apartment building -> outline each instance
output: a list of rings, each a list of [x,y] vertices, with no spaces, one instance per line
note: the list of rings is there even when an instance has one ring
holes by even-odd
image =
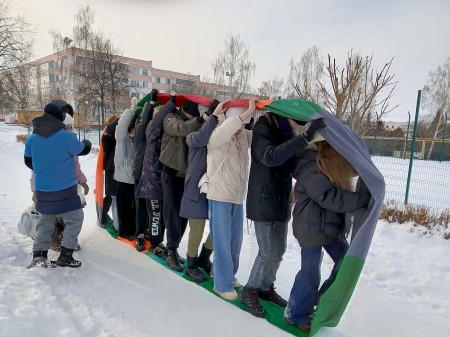
[[[30,93],[36,100],[36,107],[41,106],[50,100],[58,97],[66,100],[75,107],[85,103],[77,101],[78,94],[75,89],[76,87],[75,83],[76,79],[72,72],[73,66],[82,55],[84,55],[83,50],[74,47],[70,47],[62,51],[54,53],[36,60],[31,63],[31,68],[29,73]],[[154,68],[151,60],[144,60],[128,57],[120,57],[122,63],[126,65],[128,72],[126,80],[129,86],[129,96],[141,99],[150,92],[153,88],[158,89],[162,93],[169,93],[173,85],[201,85],[200,75],[195,75],[172,71]]]

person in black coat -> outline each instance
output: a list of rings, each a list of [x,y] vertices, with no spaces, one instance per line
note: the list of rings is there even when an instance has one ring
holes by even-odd
[[[113,199],[116,195],[117,183],[113,178],[114,174],[114,159],[116,142],[115,137],[115,132],[118,122],[120,116],[115,115],[108,118],[106,129],[101,138],[101,141],[104,152],[103,165],[103,169],[105,172],[105,196],[103,202],[103,208],[100,226],[106,229],[108,220],[111,220],[108,213],[113,203]],[[114,227],[118,230],[117,216],[114,216],[114,221],[117,223]],[[113,210],[116,209],[114,205]]]
[[[247,218],[254,221],[256,234],[259,250],[248,281],[241,295],[241,300],[246,306],[249,312],[256,317],[263,317],[266,313],[258,298],[271,301],[282,307],[286,307],[287,301],[280,297],[275,290],[274,284],[279,267],[286,249],[288,222],[290,218],[291,208],[292,172],[298,160],[299,153],[305,149],[315,132],[325,126],[321,118],[311,123],[308,134],[295,135],[293,128],[298,130],[298,125],[293,121],[267,112],[254,124],[251,151],[251,162],[246,207]]]
[[[367,206],[371,197],[368,191],[354,192],[353,179],[357,174],[351,165],[325,141],[319,141],[317,145],[317,152],[311,148],[304,152],[298,166],[295,176],[297,180],[295,188],[296,202],[293,214],[293,232],[301,247],[301,269],[296,276],[295,280],[284,315],[284,319],[286,323],[295,325],[303,331],[309,331],[311,326],[310,316],[319,297],[330,287],[334,280],[336,267],[344,256],[349,246],[346,239],[350,226],[346,226],[350,220],[346,213],[355,212]],[[322,248],[329,254],[335,264],[332,273],[319,290],[320,280],[320,267],[323,255]]]
[[[149,221],[147,210],[146,199],[138,196],[138,187],[141,176],[147,139],[145,134],[147,126],[152,119],[154,110],[156,105],[156,99],[158,90],[152,88],[150,102],[145,103],[144,107],[142,110],[142,115],[137,119],[136,123],[135,146],[136,145],[133,163],[133,176],[135,180],[136,215],[136,251],[143,251],[145,248],[144,234],[148,231]]]

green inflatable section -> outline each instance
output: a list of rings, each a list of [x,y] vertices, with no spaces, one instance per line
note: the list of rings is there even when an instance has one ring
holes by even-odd
[[[284,99],[280,100],[276,100],[263,108],[268,111],[269,111],[284,117],[307,122],[311,119],[311,117],[319,113],[322,109],[320,106],[312,102],[300,99]]]
[[[340,265],[335,282],[332,285],[320,298],[320,301],[316,312],[312,321],[311,336],[312,336],[322,327],[334,327],[338,325],[339,321],[343,314],[351,297],[356,285],[364,264],[362,260],[353,256],[345,256]]]
[[[288,325],[283,321],[284,309],[280,307],[272,302],[261,300],[261,303],[266,310],[266,314],[265,318],[268,322],[293,335],[301,337],[307,337],[308,333],[303,332],[294,326]],[[188,276],[183,272],[176,272],[168,267],[164,259],[161,259],[147,252],[144,254],[153,260],[186,280],[195,284],[221,299],[223,299],[213,291],[214,283],[212,277],[208,277],[207,281],[200,283],[196,283]],[[118,238],[118,234],[110,221],[106,229],[111,236],[116,239]],[[227,302],[245,311],[247,311],[245,307],[241,301],[239,299]],[[241,286],[237,289],[239,296],[242,291],[243,287]]]

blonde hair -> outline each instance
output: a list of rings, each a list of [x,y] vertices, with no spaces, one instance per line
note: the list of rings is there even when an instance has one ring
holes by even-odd
[[[108,117],[107,116],[106,123],[108,124],[112,123],[114,121],[119,118],[120,118],[120,115],[112,115]]]
[[[357,174],[357,173],[350,163],[343,157],[326,141],[321,141],[316,144],[318,152],[316,159],[317,164],[321,172],[329,179],[333,186],[349,191],[354,191],[353,183],[353,179]]]

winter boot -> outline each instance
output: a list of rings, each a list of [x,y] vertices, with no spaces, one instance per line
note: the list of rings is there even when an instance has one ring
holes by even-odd
[[[214,250],[208,249],[203,245],[199,256],[198,259],[198,267],[202,268],[209,274],[210,274],[212,267],[212,262],[210,261],[210,257],[213,251]]]
[[[183,271],[183,267],[181,263],[180,264],[179,256],[177,250],[171,250],[169,249],[168,254],[167,261],[166,261],[168,266],[173,270],[179,272]]]
[[[207,278],[199,268],[198,265],[198,257],[193,257],[187,256],[187,263],[186,274],[192,278],[195,282],[200,283],[206,281]]]
[[[273,302],[284,309],[287,305],[287,301],[280,296],[275,290],[274,284],[271,284],[270,289],[266,291],[259,290],[258,294],[259,298],[264,300]]]
[[[54,263],[56,265],[60,267],[64,267],[77,268],[81,266],[83,264],[79,261],[75,260],[72,256],[74,249],[69,249],[63,246],[61,248],[61,252],[58,258]]]
[[[247,285],[246,285],[243,290],[240,298],[246,307],[249,313],[256,317],[262,318],[264,317],[266,312],[264,308],[259,301],[258,296],[258,288],[252,288]]]
[[[150,247],[149,252],[154,255],[161,259],[166,259],[168,254],[167,249],[161,242],[160,244],[153,246]]]
[[[139,252],[141,252],[145,250],[145,242],[144,237],[137,237],[136,242],[136,250]]]
[[[30,264],[27,268],[29,269],[37,267],[47,268],[51,268],[54,267],[50,261],[48,261],[47,255],[48,251],[34,251],[33,254],[33,258]]]

